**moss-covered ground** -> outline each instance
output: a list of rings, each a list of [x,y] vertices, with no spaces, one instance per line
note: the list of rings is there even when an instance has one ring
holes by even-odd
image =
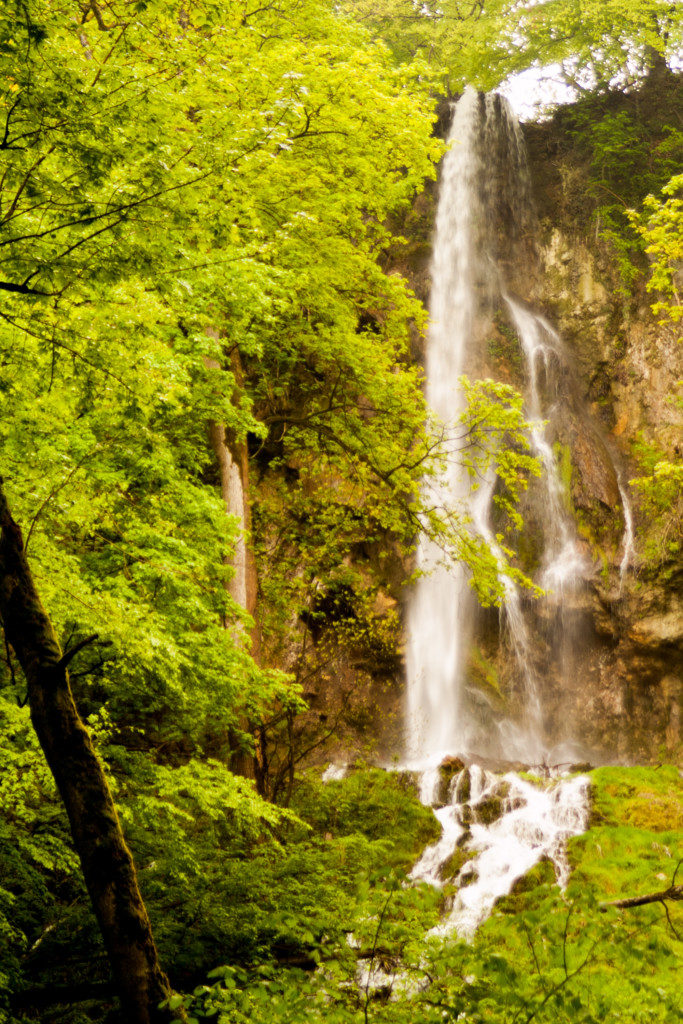
[[[683,783],[676,767],[655,768],[601,768],[592,772],[592,810],[589,831],[570,842],[571,879],[565,892],[559,889],[550,863],[539,863],[498,906],[470,943],[428,934],[455,890],[448,884],[441,895],[429,886],[408,884],[404,873],[409,857],[434,834],[407,778],[364,770],[322,789],[310,777],[300,795],[299,810],[316,829],[330,829],[325,835],[332,846],[358,832],[385,849],[392,870],[385,870],[371,857],[357,879],[353,929],[342,946],[323,941],[313,953],[317,971],[291,971],[271,961],[253,969],[231,966],[217,972],[214,985],[198,991],[192,1003],[197,1019],[213,1010],[219,1023],[294,1024],[301,1022],[403,1024],[457,1020],[474,1024],[669,1024],[682,1018],[679,976],[683,915],[677,903],[622,909],[607,905],[613,899],[665,889],[671,883],[682,848]],[[323,874],[330,869],[322,858],[320,868]]]

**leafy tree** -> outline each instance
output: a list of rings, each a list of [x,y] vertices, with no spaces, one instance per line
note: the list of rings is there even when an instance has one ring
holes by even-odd
[[[627,5],[603,58],[594,44],[604,23],[595,5],[546,4],[523,11],[523,46],[510,36],[510,7],[498,2],[474,8],[410,9],[410,33],[396,31],[394,10],[345,13],[320,0],[281,0],[265,5],[205,0],[175,6],[156,0],[30,0],[6,5],[0,13],[0,441],[6,488],[36,583],[62,642],[49,641],[65,695],[67,658],[76,699],[104,757],[164,959],[188,988],[228,950],[238,1006],[215,992],[202,993],[233,1015],[279,1013],[300,1014],[306,997],[330,1020],[369,1011],[369,996],[350,1007],[346,983],[357,965],[344,936],[353,926],[371,959],[377,955],[375,916],[418,975],[422,938],[413,922],[435,922],[438,896],[408,889],[402,897],[381,866],[404,870],[435,825],[401,781],[365,776],[328,790],[295,783],[290,729],[302,706],[300,687],[266,665],[278,662],[296,621],[335,609],[338,636],[395,649],[396,629],[374,617],[383,549],[405,565],[419,524],[472,568],[475,588],[485,603],[500,597],[499,565],[472,537],[460,510],[429,509],[421,496],[421,481],[438,472],[453,429],[470,432],[466,463],[476,475],[494,458],[500,475],[500,543],[530,471],[519,395],[489,381],[470,386],[468,419],[459,425],[428,423],[410,342],[425,313],[400,276],[385,271],[398,241],[388,226],[430,175],[443,148],[432,136],[432,88],[446,66],[453,89],[466,78],[486,84],[540,56],[542,32],[560,25],[547,54],[601,62],[603,82],[632,45],[670,46],[675,34],[667,12],[654,35],[647,5]],[[86,958],[94,935],[63,811],[28,728],[17,626],[6,618],[7,663],[0,672],[2,861],[14,878],[0,881],[0,972],[16,992],[73,923]],[[222,423],[230,443],[248,445],[255,469],[254,524],[270,645],[260,666],[242,641],[247,617],[226,592],[238,525],[224,513],[208,424]],[[285,753],[268,795],[291,800],[294,815],[269,805],[227,766],[258,728]],[[289,1010],[283,1005],[302,978],[260,966],[268,985],[248,989],[244,963],[276,956],[314,963],[322,946],[335,985],[309,978]],[[456,951],[437,980],[445,1004],[477,1008],[486,986],[460,989],[475,956]],[[518,969],[485,947],[485,971],[508,978]],[[530,1007],[558,963],[550,958],[537,985],[523,990]],[[378,1013],[408,1020],[415,1007],[407,1002]],[[554,901],[549,937],[563,925],[562,906]],[[74,776],[62,770],[58,781],[78,799]],[[423,1000],[421,1010],[442,1020],[443,1007]],[[371,41],[368,25],[394,48]],[[37,792],[50,822],[39,821]]]
[[[25,554],[20,529],[11,516],[0,481],[0,611],[7,645],[13,648],[26,679],[32,723],[66,809],[71,831],[120,995],[122,1008],[133,1024],[153,1024],[181,1018],[182,1014],[159,1008],[172,994],[159,962],[148,916],[140,895],[133,860],[125,842],[104,771],[76,709],[69,684],[68,665],[83,643],[63,654],[39,598]]]
[[[386,234],[380,223],[385,210],[408,198],[430,163],[428,146],[417,170],[405,172],[415,140],[429,123],[425,108],[398,93],[402,77],[390,68],[385,51],[367,46],[364,36],[320,4],[285,4],[259,11],[207,2],[183,12],[158,3],[49,4],[37,2],[4,9],[0,21],[3,97],[1,380],[3,466],[39,584],[71,658],[82,646],[81,637],[106,629],[107,653],[87,660],[77,690],[86,714],[108,707],[114,740],[155,750],[180,761],[207,745],[226,758],[244,708],[256,719],[275,702],[296,700],[281,675],[260,671],[223,621],[242,617],[223,587],[235,531],[213,486],[207,423],[221,422],[238,437],[263,434],[227,357],[234,344],[255,361],[291,325],[307,319],[301,267],[314,251],[326,253],[327,301],[350,281],[336,260],[342,255],[359,280]],[[4,617],[11,675],[4,682],[22,700],[23,682],[14,675],[14,654],[25,670],[28,664],[19,624]],[[84,778],[50,758],[62,792],[73,812]],[[90,886],[93,878],[78,816],[70,816]],[[47,722],[40,739],[49,751],[54,723]],[[11,585],[10,555],[3,565],[3,585]],[[344,302],[328,310],[332,330]],[[362,96],[373,96],[370,117],[362,109]],[[323,224],[318,214],[333,197],[334,204]],[[93,767],[105,804],[107,783]],[[75,727],[94,766],[84,729]],[[153,1015],[161,990],[144,1004]],[[300,175],[301,192],[292,192],[292,173]],[[56,639],[49,657],[63,664]]]
[[[681,45],[681,17],[676,5],[650,0],[608,0],[607,4],[590,0],[550,0],[532,5],[510,0],[479,0],[473,3],[451,0],[441,3],[416,4],[411,0],[384,0],[379,5],[362,0],[347,0],[347,6],[359,20],[388,42],[399,62],[419,53],[442,73],[448,92],[459,91],[468,83],[487,90],[499,85],[510,73],[538,66],[559,65],[558,73],[578,89],[605,90],[615,81],[632,84],[660,62],[662,54],[676,55]]]
[[[408,363],[408,318],[422,313],[403,281],[380,270],[379,257],[391,241],[386,217],[413,196],[441,149],[430,135],[432,115],[424,64],[397,71],[385,47],[371,44],[364,31],[317,0],[253,8],[204,0],[186,11],[156,2],[50,3],[35,0],[5,8],[0,16],[2,110],[0,374],[2,459],[7,491],[3,585],[13,591],[12,560],[19,549],[13,517],[24,526],[23,579],[33,578],[63,644],[53,637],[41,611],[50,667],[60,666],[60,689],[91,771],[69,772],[68,763],[49,755],[93,892],[83,817],[73,811],[89,775],[110,820],[114,809],[86,731],[74,717],[65,665],[79,654],[72,679],[78,704],[91,723],[108,723],[100,737],[104,754],[123,776],[131,766],[115,756],[120,746],[149,757],[149,801],[137,803],[137,822],[155,801],[168,802],[167,776],[208,753],[227,762],[237,744],[250,745],[241,727],[300,707],[298,692],[281,674],[258,667],[230,625],[246,619],[225,590],[236,530],[219,497],[207,424],[223,423],[232,437],[269,451],[277,435],[286,436],[283,458],[316,465],[317,501],[303,503],[329,537],[346,534],[359,494],[367,507],[352,529],[369,524],[405,535],[415,527],[417,485],[439,445],[424,429],[419,375]],[[31,643],[5,614],[7,665],[1,680],[7,694],[24,703],[27,673],[32,708],[45,687],[29,673]],[[255,794],[222,775],[220,791],[246,810]],[[40,727],[44,749],[69,745],[50,719]],[[340,503],[333,496],[345,478],[351,488]],[[141,1001],[154,1015],[157,991]],[[145,850],[144,835],[132,825],[138,849]],[[203,767],[200,785],[209,785],[211,768]],[[41,938],[28,927],[26,942]]]
[[[650,260],[651,274],[647,285],[648,291],[655,293],[656,300],[652,307],[654,313],[663,316],[662,324],[670,321],[676,324],[683,316],[683,306],[679,292],[680,265],[683,260],[683,174],[673,176],[661,189],[661,198],[651,195],[647,196],[643,205],[643,212],[639,217],[633,214],[637,229],[646,246],[645,250]]]

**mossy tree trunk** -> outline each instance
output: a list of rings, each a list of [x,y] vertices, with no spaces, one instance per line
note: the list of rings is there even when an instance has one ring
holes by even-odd
[[[159,1009],[159,1004],[172,994],[169,983],[160,966],[147,911],[139,890],[134,863],[125,841],[106,776],[73,700],[67,667],[75,650],[64,655],[36,589],[26,556],[20,528],[12,518],[0,480],[0,612],[7,642],[12,646],[26,677],[31,719],[67,812],[75,847],[79,856],[87,887],[109,957],[126,1024],[162,1024],[183,1018],[176,1012]]]

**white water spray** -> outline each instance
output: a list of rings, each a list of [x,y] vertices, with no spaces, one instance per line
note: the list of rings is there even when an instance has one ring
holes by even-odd
[[[473,765],[453,780],[451,804],[435,811],[443,830],[439,841],[426,849],[412,872],[411,878],[440,886],[449,874],[448,862],[458,847],[466,860],[453,879],[459,888],[445,917],[431,932],[438,936],[454,932],[469,939],[489,914],[497,900],[509,893],[515,882],[544,858],[552,863],[558,884],[563,888],[569,879],[570,867],[566,852],[566,841],[587,827],[589,779],[585,776],[554,780],[541,787],[510,773],[501,777]],[[469,784],[468,799],[459,799],[464,776]]]
[[[533,216],[524,144],[519,126],[501,97],[480,97],[469,88],[456,106],[442,173],[432,267],[431,324],[427,341],[426,399],[447,434],[464,409],[457,379],[486,362],[485,329],[495,308],[506,312],[518,338],[526,372],[526,413],[531,423],[530,444],[543,470],[539,489],[542,543],[536,580],[548,595],[535,614],[504,569],[505,561],[490,520],[496,477],[494,469],[474,489],[459,462],[457,445],[444,472],[424,488],[430,504],[460,513],[497,560],[503,599],[501,625],[512,652],[518,678],[514,714],[496,713],[481,695],[478,702],[467,687],[467,663],[477,612],[463,567],[444,565],[442,551],[425,536],[418,541],[418,566],[422,571],[408,611],[407,676],[407,741],[409,766],[420,770],[420,799],[433,806],[443,829],[440,840],[427,849],[413,871],[413,878],[439,885],[455,850],[462,849],[468,859],[454,880],[460,887],[447,916],[434,932],[470,935],[517,879],[544,857],[553,862],[558,882],[564,886],[570,873],[564,842],[587,827],[588,778],[562,778],[537,787],[511,773],[501,778],[472,764],[454,780],[445,806],[440,798],[444,783],[438,766],[447,755],[482,755],[543,765],[558,735],[546,735],[536,657],[539,646],[547,645],[547,660],[559,680],[570,678],[579,626],[580,595],[594,569],[576,528],[553,440],[582,406],[562,339],[543,316],[507,293],[505,268],[528,234]],[[618,480],[625,522],[621,576],[633,561],[633,517],[623,481]],[[578,756],[570,741],[563,751],[570,761]]]
[[[481,261],[480,231],[483,214],[479,186],[482,174],[478,142],[480,127],[478,93],[468,88],[457,106],[449,138],[450,148],[444,160],[432,266],[431,323],[427,346],[426,395],[429,406],[447,429],[459,418],[464,405],[457,381],[465,369],[467,351],[477,309],[476,286],[478,265]],[[469,633],[473,602],[463,568],[442,565],[442,551],[430,540],[422,536],[417,551],[418,568],[429,574],[420,578],[410,609],[407,652],[407,708],[409,760],[424,765],[437,763],[450,751],[468,746],[469,738],[461,707],[460,676]],[[463,506],[469,494],[469,479],[457,460],[457,450],[446,471],[430,486],[429,502],[453,509]]]

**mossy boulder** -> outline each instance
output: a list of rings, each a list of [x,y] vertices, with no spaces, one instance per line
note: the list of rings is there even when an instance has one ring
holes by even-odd
[[[469,768],[464,768],[457,780],[455,786],[454,799],[461,804],[465,804],[469,800],[471,793],[471,777]]]
[[[500,913],[513,915],[522,912],[530,907],[538,896],[537,890],[545,886],[554,886],[557,880],[554,866],[550,858],[545,856],[525,874],[516,880],[507,896],[500,899],[495,906]]]
[[[544,856],[530,871],[516,880],[511,889],[510,894],[515,895],[529,892],[541,885],[553,885],[556,881],[556,875],[555,868],[550,858]]]
[[[505,805],[503,796],[493,795],[486,798],[475,805],[473,809],[476,823],[486,825],[490,825],[501,818],[505,812]]]
[[[476,851],[460,848],[456,848],[450,856],[444,863],[441,868],[441,877],[445,880],[451,880],[456,878],[464,866],[476,856]]]
[[[455,777],[461,773],[465,767],[464,763],[460,758],[449,756],[442,761],[439,767],[439,773],[440,779],[438,793],[438,804],[442,806],[446,804],[450,801],[450,793],[451,785]]]
[[[507,799],[509,795],[510,789],[509,783],[502,781],[496,788],[495,792],[487,796],[474,805],[472,809],[475,821],[480,824],[486,825],[490,825],[501,818],[510,808]]]
[[[461,808],[461,819],[463,826],[468,829],[476,820],[474,808],[468,804],[464,804]]]

